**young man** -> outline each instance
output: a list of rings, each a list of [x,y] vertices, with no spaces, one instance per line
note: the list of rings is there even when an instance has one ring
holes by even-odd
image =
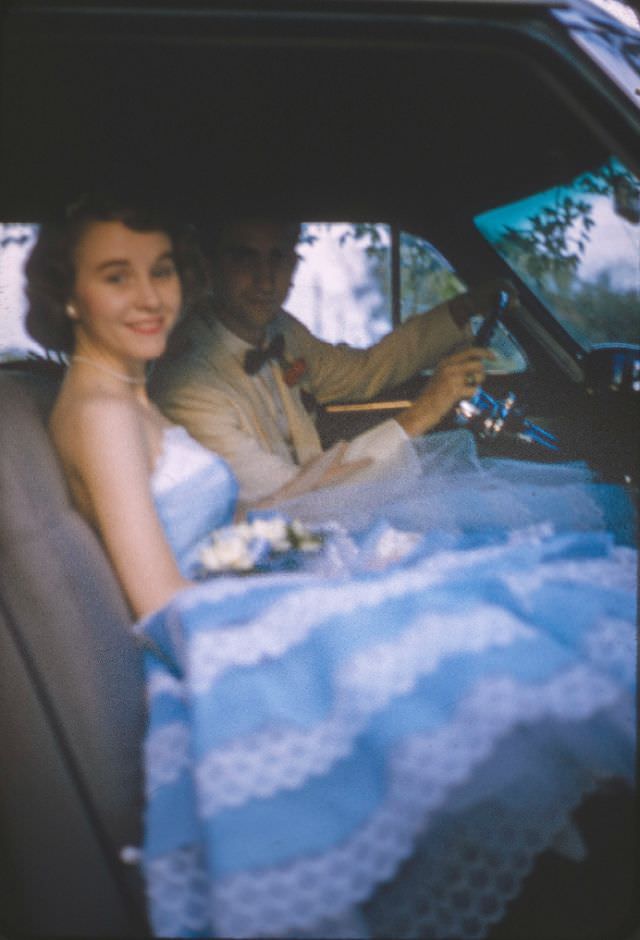
[[[469,316],[480,311],[466,294],[411,319],[367,350],[331,345],[313,336],[304,325],[282,309],[297,263],[298,224],[252,219],[228,222],[215,231],[202,234],[201,243],[209,268],[211,292],[207,307],[186,317],[174,333],[167,356],[155,367],[150,385],[155,399],[170,418],[186,426],[194,437],[229,461],[239,481],[241,499],[250,503],[278,492],[284,499],[308,488],[329,485],[350,472],[351,465],[388,460],[408,439],[432,429],[461,398],[469,396],[484,377],[483,359],[493,354],[470,347]],[[313,421],[313,404],[339,400],[365,400],[427,368],[437,367],[432,378],[411,407],[325,456]]]

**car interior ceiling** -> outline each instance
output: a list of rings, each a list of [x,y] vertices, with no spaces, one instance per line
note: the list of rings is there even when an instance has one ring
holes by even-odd
[[[535,60],[488,47],[473,53],[464,42],[351,45],[308,43],[273,45],[150,43],[96,40],[80,43],[61,40],[11,44],[5,57],[4,136],[7,148],[2,217],[7,220],[33,220],[98,184],[123,182],[150,192],[192,216],[226,207],[284,212],[310,219],[406,219],[420,223],[429,217],[449,219],[453,230],[476,213],[571,178],[607,154],[596,135],[554,89],[542,82]]]

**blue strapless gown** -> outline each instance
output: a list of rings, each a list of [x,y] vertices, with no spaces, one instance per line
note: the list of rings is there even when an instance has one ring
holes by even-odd
[[[438,528],[426,513],[423,531],[409,539],[401,533],[403,512],[416,524],[418,497],[389,499],[389,520],[334,532],[321,555],[295,572],[217,577],[183,591],[165,608],[137,624],[146,652],[149,725],[145,748],[147,801],[144,858],[151,920],[157,936],[204,937],[481,937],[500,918],[541,851],[556,845],[578,856],[582,848],[569,816],[583,797],[610,776],[633,781],[635,757],[636,552],[609,528],[632,510],[624,492],[596,486],[582,468],[510,467],[498,463],[430,477],[428,501],[449,504]],[[152,486],[160,515],[184,573],[192,572],[201,538],[233,518],[236,484],[225,463],[176,428],[169,430]],[[527,527],[515,530],[495,517],[500,490],[506,503],[522,501]]]

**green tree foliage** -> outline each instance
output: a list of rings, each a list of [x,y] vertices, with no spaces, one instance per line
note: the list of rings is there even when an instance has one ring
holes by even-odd
[[[400,287],[401,315],[403,320],[414,314],[428,310],[445,300],[465,290],[465,286],[453,271],[448,263],[438,251],[424,239],[403,231],[400,235],[399,257],[400,261]],[[391,298],[391,248],[388,227],[372,223],[353,223],[341,237],[342,244],[350,240],[361,242],[367,255],[371,260],[371,274],[378,282],[385,297]]]
[[[33,226],[16,223],[8,223],[6,224],[0,224],[0,249],[5,248],[12,244],[24,245],[33,238]]]
[[[635,203],[640,200],[637,180],[613,161],[599,169],[580,176],[570,186],[553,189],[548,203],[515,226],[505,226],[494,247],[535,292],[542,295],[577,339],[592,342],[623,341],[636,343],[640,340],[638,324],[638,307],[640,288],[640,271],[638,288],[622,289],[614,284],[610,272],[603,270],[594,280],[588,281],[580,277],[581,262],[596,225],[594,218],[595,197],[611,198],[617,214],[631,224],[640,222]]]
[[[402,231],[400,238],[400,263],[401,311],[403,320],[415,313],[423,312],[464,291],[465,285],[451,268],[447,261],[432,245],[421,238]]]

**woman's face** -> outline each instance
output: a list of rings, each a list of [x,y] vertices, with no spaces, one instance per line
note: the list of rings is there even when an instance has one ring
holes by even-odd
[[[173,255],[171,239],[165,232],[137,232],[116,221],[90,223],[75,248],[75,284],[68,311],[75,323],[75,352],[93,350],[105,356],[122,361],[154,359],[161,355],[165,348],[168,336],[178,317],[181,301],[181,286]]]

